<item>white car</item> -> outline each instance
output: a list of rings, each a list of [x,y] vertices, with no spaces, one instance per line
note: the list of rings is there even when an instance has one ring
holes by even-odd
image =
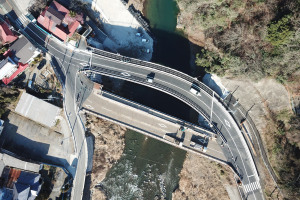
[[[201,96],[200,91],[196,89],[192,86],[190,89],[190,92],[197,96]]]
[[[155,73],[151,72],[151,73],[147,75],[147,82],[149,83],[153,83],[155,75]]]
[[[148,81],[146,82],[153,83],[153,78],[152,77],[148,77],[147,80]]]

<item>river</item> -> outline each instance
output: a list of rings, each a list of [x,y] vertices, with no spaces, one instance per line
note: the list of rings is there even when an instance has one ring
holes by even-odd
[[[182,168],[186,152],[179,149],[130,130],[125,133],[125,150],[120,160],[111,169],[102,183],[103,187],[107,194],[109,199],[148,199],[150,200],[163,198],[168,199],[172,199],[172,193],[178,186],[179,177],[178,176]],[[189,74],[194,73],[190,65],[190,45],[188,40],[184,37],[182,33],[176,30],[178,8],[174,0],[149,0],[145,8],[146,17],[150,21],[151,31],[156,39],[152,62],[159,63]],[[196,123],[198,114],[193,110],[182,102],[168,95],[150,88],[125,81],[123,88],[118,94],[124,97],[169,114],[185,120]]]

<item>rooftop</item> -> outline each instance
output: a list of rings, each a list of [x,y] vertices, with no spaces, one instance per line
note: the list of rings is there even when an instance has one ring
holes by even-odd
[[[10,30],[8,25],[7,22],[3,21],[4,22],[0,22],[0,40],[4,43],[10,43],[16,40],[17,39],[17,35],[16,37],[11,30]]]
[[[10,50],[12,53],[16,58],[17,62],[22,62],[20,63],[26,64],[35,53],[36,49],[30,41],[25,37],[20,37],[17,41],[13,43],[13,44],[10,48]]]
[[[24,91],[19,101],[15,110],[18,113],[33,120],[49,127],[55,126],[56,118],[59,114],[61,110],[61,108],[60,108],[40,99],[33,96],[25,92]]]
[[[79,22],[75,20],[71,21],[65,20],[67,16],[69,20],[69,13],[70,11],[56,1],[53,1],[50,5],[50,6],[45,8],[40,15],[37,20],[39,24],[59,38],[64,41],[66,41],[68,37],[70,37],[74,34],[75,30],[79,27],[80,23]]]

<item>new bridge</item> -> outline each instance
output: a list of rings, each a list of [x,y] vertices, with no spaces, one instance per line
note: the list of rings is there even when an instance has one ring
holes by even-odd
[[[87,160],[87,150],[85,138],[85,129],[80,117],[79,112],[82,106],[93,92],[93,84],[89,81],[83,81],[77,78],[79,73],[87,71],[125,80],[150,87],[169,94],[185,103],[194,109],[208,121],[215,132],[224,141],[225,145],[223,152],[228,158],[227,162],[233,167],[241,179],[244,191],[248,199],[263,199],[258,173],[250,151],[237,123],[222,103],[222,99],[209,88],[196,79],[188,75],[170,68],[160,65],[131,58],[125,60],[123,56],[95,49],[81,50],[68,46],[60,42],[55,38],[45,32],[35,24],[30,22],[17,8],[13,1],[9,0],[1,5],[8,13],[8,15],[23,34],[35,45],[43,51],[52,55],[52,61],[54,69],[64,88],[64,108],[73,136],[78,159],[76,174],[74,178],[74,185],[72,194],[74,199],[82,199],[82,191],[86,174]],[[196,95],[190,92],[191,85],[196,85],[200,91],[200,95]],[[147,77],[150,73],[154,73],[155,75],[152,83],[147,81]]]

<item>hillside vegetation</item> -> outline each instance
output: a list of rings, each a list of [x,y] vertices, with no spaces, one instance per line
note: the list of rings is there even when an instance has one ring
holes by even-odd
[[[244,76],[256,80],[268,76],[274,77],[281,82],[296,80],[293,74],[300,69],[300,60],[298,57],[300,53],[300,0],[246,0],[242,1],[238,0],[177,0],[179,6],[181,11],[181,17],[188,35],[195,29],[205,35],[205,41],[199,41],[205,48],[197,56],[196,64],[205,68],[207,72],[215,73],[219,75],[236,76]]]
[[[10,106],[14,106],[13,105],[16,101],[18,97],[20,92],[16,89],[12,88],[8,88],[2,87],[4,88],[0,88],[0,118],[7,112]]]
[[[251,79],[256,81],[266,77],[274,78],[279,82],[285,85],[294,96],[299,95],[300,77],[300,0],[246,0],[242,1],[238,0],[177,0],[180,11],[178,19],[178,27],[182,28],[190,40],[198,45],[204,47],[196,56],[196,65],[204,68],[207,72],[230,78],[235,77]],[[299,140],[300,126],[300,118],[289,111],[283,111],[278,113],[271,113],[266,116],[267,122],[264,133],[261,133],[263,137],[271,164],[278,178],[278,183],[283,192],[284,196],[289,199],[300,197],[300,144]],[[272,194],[265,193],[268,196],[273,198]]]

